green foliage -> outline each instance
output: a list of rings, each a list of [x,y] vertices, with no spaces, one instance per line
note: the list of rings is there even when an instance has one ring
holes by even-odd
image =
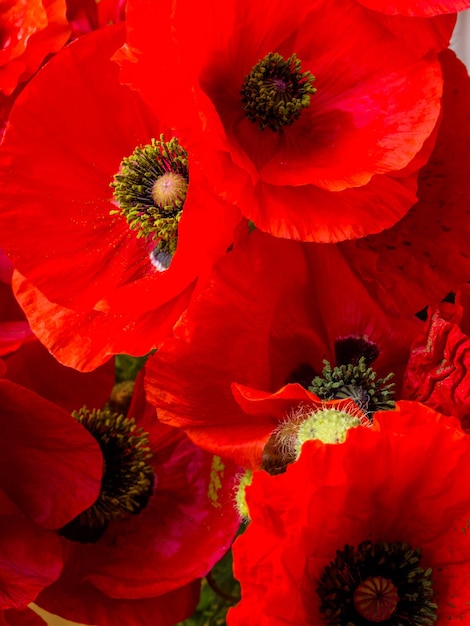
[[[228,609],[236,604],[240,598],[239,583],[234,579],[232,571],[232,554],[230,550],[202,582],[200,600],[197,608],[193,616],[182,622],[177,626],[225,626]]]
[[[134,357],[124,354],[120,354],[115,357],[116,377],[116,383],[135,379],[140,369],[144,366],[148,356],[138,357]]]

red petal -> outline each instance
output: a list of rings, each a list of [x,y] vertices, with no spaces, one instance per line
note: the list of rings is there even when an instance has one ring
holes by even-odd
[[[7,517],[0,515],[0,529],[2,540],[2,552],[0,560],[0,609],[22,608],[34,600],[41,590],[52,583],[59,577],[62,567],[62,552],[58,536],[51,532],[43,530],[22,517],[16,516]]]
[[[93,503],[100,491],[102,472],[102,457],[100,449],[93,437],[64,410],[25,388],[5,380],[0,380],[2,448],[0,459],[0,486],[17,506],[37,523],[47,528],[59,528]]]

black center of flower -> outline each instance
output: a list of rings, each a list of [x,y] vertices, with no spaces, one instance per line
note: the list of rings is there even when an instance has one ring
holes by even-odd
[[[279,53],[269,53],[255,65],[245,79],[240,93],[246,116],[250,121],[257,124],[261,130],[269,128],[273,131],[280,131],[285,126],[291,125],[294,121],[300,117],[302,110],[310,105],[310,97],[317,90],[311,85],[316,78],[308,71],[302,73],[300,60],[294,54],[286,60]]]
[[[371,414],[379,410],[392,410],[395,406],[393,398],[394,392],[394,383],[390,383],[393,373],[388,374],[385,378],[378,378],[373,368],[367,366],[366,358],[361,356],[356,364],[350,363],[346,365],[344,364],[332,368],[329,362],[325,360],[322,375],[314,378],[308,389],[321,398],[326,400],[351,398],[364,412]]]
[[[335,559],[326,567],[321,575],[317,591],[321,601],[320,610],[326,624],[330,626],[364,626],[381,623],[385,626],[422,626],[434,624],[437,620],[437,605],[432,602],[433,592],[432,588],[431,569],[424,569],[420,566],[421,550],[412,548],[409,544],[398,542],[391,543],[383,542],[373,544],[368,540],[359,545],[357,549],[346,544],[343,550],[338,550]]]
[[[123,159],[119,173],[115,175],[111,186],[114,190],[114,199],[120,209],[109,212],[113,214],[120,214],[125,217],[130,228],[137,231],[137,236],[149,238],[156,242],[154,256],[162,266],[158,269],[167,269],[172,257],[176,250],[178,226],[186,197],[189,181],[187,152],[180,146],[178,140],[174,137],[167,143],[162,135],[159,140],[152,139],[150,144],[136,148],[133,154]]]
[[[350,336],[336,339],[334,345],[336,360],[337,365],[341,365],[350,363],[354,365],[358,364],[360,358],[364,357],[366,366],[370,366],[378,357],[380,353],[376,344],[370,341],[365,336]]]
[[[302,363],[297,365],[294,369],[290,371],[284,382],[286,384],[293,383],[297,383],[306,389],[310,386],[312,379],[316,376],[318,372],[308,363]]]
[[[152,455],[148,442],[148,433],[137,427],[134,419],[108,410],[88,410],[84,408],[71,414],[78,421],[91,433],[98,443],[103,454],[104,468],[100,494],[94,504],[61,529],[60,534],[69,539],[83,543],[96,542],[102,535],[110,521],[122,519],[140,513],[147,505],[154,487],[154,473],[149,461]]]

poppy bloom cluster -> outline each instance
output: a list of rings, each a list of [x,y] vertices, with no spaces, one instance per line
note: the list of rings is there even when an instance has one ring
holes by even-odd
[[[6,126],[0,145],[0,337],[0,515],[2,558],[0,565],[0,624],[35,625],[43,621],[28,605],[80,623],[101,626],[171,626],[197,612],[191,623],[222,622],[226,611],[210,594],[236,599],[217,582],[215,565],[231,548],[242,518],[249,526],[233,546],[234,572],[241,585],[241,602],[227,614],[228,625],[426,626],[446,621],[469,622],[470,545],[468,540],[470,443],[470,289],[470,77],[449,46],[458,11],[470,7],[470,0],[298,0],[229,0],[218,4],[204,0],[100,0],[9,0],[4,4],[0,67],[0,121]]]
[[[137,0],[129,5],[127,59],[123,60],[123,80],[137,88],[152,108],[179,131],[188,149],[202,164],[220,193],[232,197],[257,227],[278,236],[310,241],[334,242],[378,232],[398,221],[415,202],[417,169],[426,161],[429,140],[439,115],[442,78],[436,53],[448,43],[454,20],[430,24],[429,20],[391,24],[353,0],[297,4],[295,13],[288,2],[231,2],[215,7],[181,1],[174,5],[166,1],[156,6],[145,0]],[[155,39],[151,25],[162,16],[172,25]],[[161,83],[177,96],[174,103],[158,97]],[[162,46],[172,63],[152,66]],[[421,40],[419,50],[403,44],[403,37]]]
[[[390,375],[395,375],[393,382],[398,395],[412,340],[423,325],[418,319],[401,319],[388,315],[368,293],[363,283],[356,278],[336,246],[326,249],[310,244],[276,240],[265,234],[253,231],[213,272],[210,293],[196,300],[175,329],[175,337],[167,340],[159,351],[148,360],[147,387],[149,400],[157,406],[159,418],[167,423],[183,427],[189,436],[201,446],[232,457],[245,466],[260,466],[263,449],[276,426],[287,418],[293,408],[303,403],[349,397],[355,392],[346,388],[352,384],[372,412],[393,398]],[[341,275],[341,286],[334,279]],[[222,339],[230,334],[230,343]],[[325,370],[325,360],[332,371]]]

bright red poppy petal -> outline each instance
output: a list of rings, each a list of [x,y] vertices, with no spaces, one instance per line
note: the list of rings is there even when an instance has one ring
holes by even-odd
[[[25,81],[38,69],[40,65],[49,54],[56,52],[65,45],[70,35],[70,28],[66,19],[66,7],[65,0],[44,0],[44,2],[16,2],[8,16],[2,16],[7,26],[4,41],[11,42],[7,47],[2,49],[3,54],[1,59],[0,76],[0,90],[7,96],[12,94],[20,81]]]
[[[47,15],[41,0],[32,0],[28,3],[14,2],[7,2],[2,5],[1,12],[2,22],[4,34],[4,38],[0,52],[0,65],[5,65],[10,61],[19,56],[25,51],[28,40],[32,34],[43,28],[47,25]]]
[[[46,528],[60,528],[93,503],[100,491],[102,474],[102,457],[100,449],[93,437],[64,410],[27,389],[6,380],[0,380],[2,435],[2,452],[0,456],[0,486],[18,507],[37,523]]]
[[[417,176],[414,174],[403,179],[396,179],[385,175],[372,177],[368,183],[360,187],[335,192],[327,191],[313,185],[280,187],[260,182],[256,190],[259,200],[254,206],[252,218],[257,227],[278,237],[307,241],[330,243],[361,237],[372,232],[379,232],[400,220],[416,201]],[[338,213],[350,216],[339,221]]]
[[[0,529],[2,540],[2,549],[0,559],[0,609],[22,608],[34,600],[41,590],[52,583],[59,577],[62,567],[62,553],[59,538],[56,534],[42,529],[23,517],[1,515],[0,520]]]
[[[431,302],[441,300],[449,291],[456,290],[470,275],[470,236],[468,229],[470,222],[470,178],[467,154],[470,137],[470,81],[467,70],[450,50],[440,55],[444,76],[443,115],[435,148],[428,163],[420,172],[418,196],[419,201],[398,224],[380,234],[370,236],[354,242],[344,242],[338,245],[351,265],[367,282],[370,290],[383,305],[399,314],[406,312],[415,313]]]
[[[232,391],[237,402],[246,413],[250,415],[269,415],[281,421],[300,405],[311,406],[313,411],[324,408],[331,408],[339,411],[344,410],[351,406],[351,399],[338,399],[327,401],[322,400],[317,396],[297,383],[286,385],[274,393],[271,393],[250,388],[242,385],[232,384]]]
[[[403,392],[405,398],[419,401],[447,415],[453,415],[461,419],[463,428],[468,429],[470,413],[470,381],[467,375],[470,367],[470,338],[462,332],[458,324],[444,318],[439,309],[430,310],[430,315],[424,332],[415,341],[412,347],[406,372]]]
[[[15,294],[25,311],[31,327],[36,335],[59,362],[84,372],[92,370],[106,362],[110,357],[118,353],[124,353],[136,356],[146,355],[160,344],[162,340],[170,334],[175,320],[190,301],[193,285],[189,286],[177,297],[156,310],[143,313],[137,317],[132,315],[120,315],[93,310],[89,312],[79,312],[52,303],[36,288],[18,273],[14,280]]]
[[[374,17],[397,37],[411,51],[419,57],[425,57],[431,50],[439,52],[445,49],[449,46],[451,38],[457,19],[456,14],[449,14],[437,15],[433,17],[411,17],[404,15],[388,15],[384,13],[374,12]]]
[[[38,340],[25,345],[13,355],[5,357],[7,368],[6,378],[35,392],[71,412],[85,406],[99,408],[103,407],[109,399],[114,384],[115,372],[114,363],[111,361],[97,369],[92,373],[82,373],[60,364]],[[74,332],[78,332],[75,326]]]

